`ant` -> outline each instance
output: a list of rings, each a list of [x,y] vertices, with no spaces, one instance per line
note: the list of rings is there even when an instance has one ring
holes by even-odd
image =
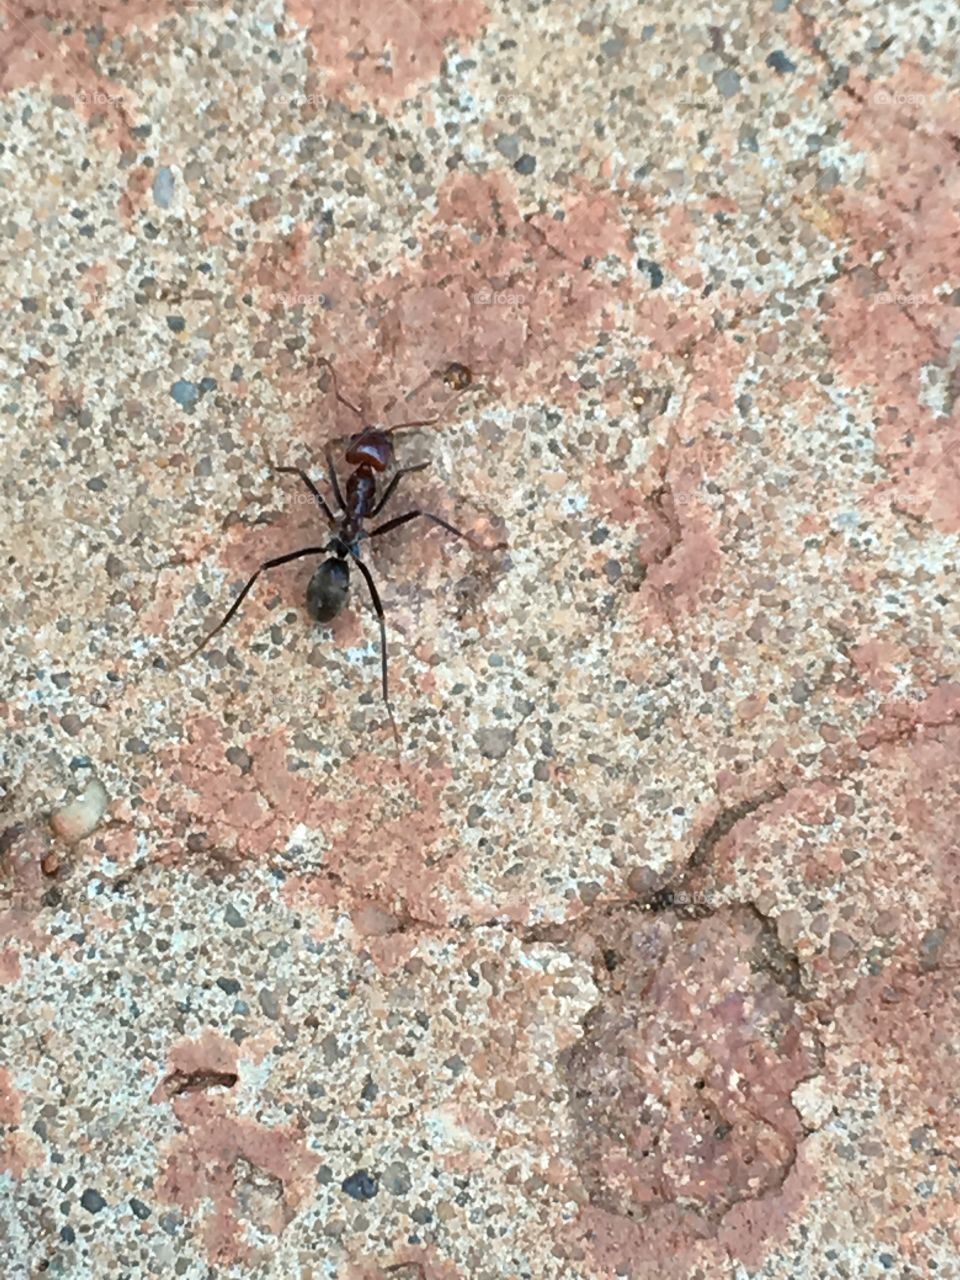
[[[360,419],[361,430],[348,439],[344,460],[353,468],[346,480],[344,497],[330,449],[326,453],[329,480],[340,514],[336,516],[310,477],[300,467],[280,466],[272,468],[279,474],[298,475],[334,532],[325,545],[311,545],[262,562],[246,583],[222,619],[182,661],[187,662],[230,622],[261,573],[307,556],[326,556],[310,578],[306,593],[306,606],[311,618],[324,623],[333,620],[347,602],[351,562],[364,578],[380,626],[382,694],[399,754],[399,739],[389,699],[387,647],[384,609],[374,579],[359,553],[363,539],[378,537],[420,517],[483,550],[483,544],[437,515],[418,508],[393,517],[367,531],[364,522],[377,516],[393,496],[401,479],[430,465],[427,461],[396,469],[385,489],[378,496],[378,480],[394,460],[392,433],[401,429],[433,425],[440,415],[386,426],[366,423],[362,411],[340,393],[333,365],[327,358],[319,358],[317,362],[328,370],[336,399]],[[452,383],[462,390],[472,380],[465,366],[451,365]]]

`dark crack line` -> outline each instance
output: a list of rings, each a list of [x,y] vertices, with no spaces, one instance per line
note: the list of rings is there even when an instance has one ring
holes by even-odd
[[[757,796],[743,801],[720,812],[700,838],[691,854],[686,867],[691,869],[703,866],[709,859],[714,849],[742,820],[785,795],[788,789],[785,783],[779,781]]]

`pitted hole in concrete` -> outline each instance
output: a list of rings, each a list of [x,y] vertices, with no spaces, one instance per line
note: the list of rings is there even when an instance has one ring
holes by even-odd
[[[792,1166],[804,1130],[790,1097],[795,1086],[816,1071],[821,1048],[804,1024],[796,967],[771,952],[769,925],[752,907],[736,906],[697,918],[627,909],[606,920],[600,947],[617,957],[615,977],[606,997],[585,1019],[582,1039],[563,1054],[560,1066],[568,1087],[576,1135],[573,1156],[593,1205],[636,1221],[681,1213],[691,1240],[710,1232],[733,1205],[762,1196],[780,1186]]]
[[[191,1072],[176,1070],[167,1075],[156,1090],[155,1101],[168,1101],[181,1094],[217,1088],[232,1089],[238,1081],[238,1073],[199,1069]]]
[[[281,1178],[260,1167],[247,1158],[238,1155],[234,1161],[233,1174],[233,1188],[238,1216],[254,1224],[261,1230],[277,1232],[286,1227],[294,1216],[293,1212],[286,1204],[284,1184]]]

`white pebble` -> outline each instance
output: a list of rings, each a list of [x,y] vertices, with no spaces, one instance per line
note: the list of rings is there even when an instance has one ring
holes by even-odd
[[[50,819],[50,825],[57,836],[71,844],[80,840],[95,830],[106,810],[109,800],[106,790],[98,779],[92,779],[79,796],[54,813]]]

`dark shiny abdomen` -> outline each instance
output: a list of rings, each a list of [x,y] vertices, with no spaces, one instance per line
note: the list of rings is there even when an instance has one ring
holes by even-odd
[[[307,588],[306,599],[308,613],[319,622],[328,622],[338,614],[346,602],[349,589],[349,571],[347,562],[341,557],[334,556],[327,559],[318,566],[311,578]]]

